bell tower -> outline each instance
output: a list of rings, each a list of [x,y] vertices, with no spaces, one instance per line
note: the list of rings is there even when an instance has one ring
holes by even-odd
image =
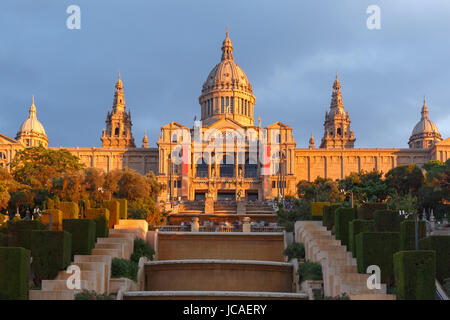
[[[345,112],[342,99],[341,86],[336,73],[336,78],[333,85],[332,97],[330,106],[330,110],[326,112],[324,124],[324,135],[321,142],[320,148],[353,148],[355,140],[354,133],[350,128],[350,120],[348,111]]]
[[[126,108],[123,89],[123,84],[119,73],[119,77],[116,83],[112,113],[108,110],[106,121],[106,127],[103,131],[101,139],[103,147],[117,147],[134,148],[135,146],[134,139],[132,135],[132,124],[130,111],[126,112]]]

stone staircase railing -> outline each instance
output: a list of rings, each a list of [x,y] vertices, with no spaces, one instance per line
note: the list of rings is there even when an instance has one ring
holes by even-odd
[[[324,290],[324,296],[339,296],[345,293],[349,295],[351,300],[395,300],[395,295],[386,294],[386,285],[382,284],[380,290],[367,288],[367,280],[370,274],[361,274],[357,272],[357,268],[356,259],[353,258],[351,252],[348,252],[346,246],[342,245],[340,241],[336,239],[326,227],[322,225],[322,221],[297,221],[295,225],[296,237],[296,241],[304,244],[305,248],[305,257],[306,261],[319,262],[322,267]]]
[[[148,227],[146,222],[142,220],[120,220],[119,225],[115,225],[114,229],[110,229],[108,238],[98,238],[95,246],[90,255],[75,255],[72,265],[77,266],[80,270],[80,284],[79,289],[69,289],[67,285],[67,281],[69,277],[73,277],[73,273],[67,273],[66,270],[60,271],[54,280],[43,280],[41,290],[29,290],[29,300],[74,300],[76,294],[85,289],[101,294],[117,295],[117,299],[120,299],[124,292],[137,290],[140,286],[139,281],[142,283],[143,263],[147,260],[140,258],[143,262],[139,262],[140,268],[138,273],[138,284],[134,283],[132,280],[125,278],[111,279],[111,266],[113,258],[117,258],[130,259],[133,252],[134,240],[138,238],[145,240]],[[139,279],[139,272],[142,274]]]

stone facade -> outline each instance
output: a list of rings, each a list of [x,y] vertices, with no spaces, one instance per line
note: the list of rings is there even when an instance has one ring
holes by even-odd
[[[325,116],[323,137],[318,149],[312,134],[307,148],[297,148],[292,127],[278,121],[262,129],[260,118],[256,124],[253,116],[255,100],[252,86],[244,72],[235,62],[232,43],[228,31],[222,45],[221,61],[212,69],[203,85],[200,97],[201,119],[191,127],[175,122],[163,125],[155,148],[149,148],[146,131],[140,148],[136,148],[132,132],[131,114],[126,109],[123,85],[120,75],[116,84],[112,111],[107,111],[106,126],[101,136],[102,147],[76,148],[64,148],[80,158],[87,167],[94,167],[109,171],[128,167],[142,174],[153,171],[160,182],[167,185],[166,190],[160,195],[160,199],[215,200],[261,200],[284,195],[296,195],[296,183],[302,180],[314,181],[317,177],[340,179],[351,173],[376,169],[385,173],[396,166],[414,163],[420,166],[430,160],[446,161],[450,156],[450,138],[442,139],[436,126],[429,118],[425,101],[422,110],[422,118],[414,128],[407,148],[354,148],[356,137],[350,126],[350,115],[344,108],[340,82],[337,75],[333,85],[330,107]],[[47,146],[48,141],[43,127],[37,120],[33,98],[29,119],[25,121],[15,140],[0,133],[0,165],[7,167],[17,151],[27,147],[40,144]],[[26,137],[33,137],[28,143]]]

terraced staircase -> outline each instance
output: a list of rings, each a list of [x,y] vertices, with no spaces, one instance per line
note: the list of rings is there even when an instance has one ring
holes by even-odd
[[[296,241],[305,245],[305,259],[309,261],[321,263],[322,268],[324,288],[324,296],[339,296],[344,293],[348,294],[351,300],[396,300],[395,295],[390,294],[386,294],[386,285],[381,283],[381,290],[367,288],[367,280],[370,275],[358,273],[356,259],[353,258],[351,252],[348,252],[345,245],[341,245],[341,241],[336,239],[326,227],[322,225],[322,221],[297,221],[295,225],[296,237]]]
[[[108,294],[115,295],[122,289],[123,291],[136,290],[138,286],[133,281],[125,278],[111,279],[111,266],[113,258],[117,258],[130,259],[133,252],[134,240],[141,236],[143,232],[137,228],[125,228],[124,225],[116,225],[114,229],[110,229],[108,238],[97,238],[96,244],[90,255],[75,255],[72,265],[77,266],[80,270],[80,289],[72,289],[68,288],[67,281],[69,277],[73,277],[73,271],[67,274],[66,270],[60,271],[54,280],[43,280],[41,290],[29,290],[29,300],[74,300],[75,294],[80,292],[84,289],[102,294],[104,293]],[[69,282],[74,283],[74,281]]]

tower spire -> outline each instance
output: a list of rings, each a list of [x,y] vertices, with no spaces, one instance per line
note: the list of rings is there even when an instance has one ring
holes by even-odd
[[[142,148],[148,148],[148,140],[146,130],[145,128],[144,136],[142,142]]]
[[[233,55],[233,49],[232,42],[229,36],[229,32],[228,27],[227,25],[226,37],[222,45],[222,57],[221,59],[222,61],[227,60],[234,60]]]
[[[333,82],[332,98],[330,106],[330,110],[337,109],[336,111],[343,112],[344,112],[344,108],[342,99],[341,86],[339,81],[337,71],[336,73],[336,77],[334,83]]]
[[[421,118],[422,120],[427,119],[429,118],[428,111],[429,113],[428,108],[426,104],[426,98],[424,95],[424,99],[423,106],[421,112],[422,117]]]
[[[312,130],[311,132],[311,135],[309,141],[309,147],[310,149],[314,149],[315,147],[315,141]]]
[[[30,106],[29,113],[29,118],[36,118],[36,109],[34,99],[34,95],[32,95],[32,105]]]

